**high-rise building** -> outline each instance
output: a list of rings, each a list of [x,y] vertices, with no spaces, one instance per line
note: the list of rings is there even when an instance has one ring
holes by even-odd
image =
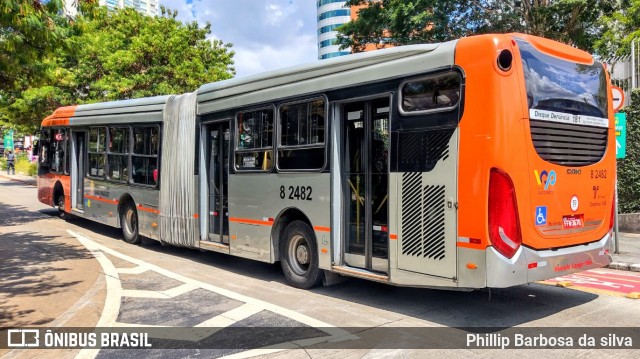
[[[350,54],[351,48],[340,50],[338,45],[333,44],[337,37],[337,33],[336,28],[350,21],[351,21],[351,9],[345,6],[346,1],[332,0],[317,0],[317,7],[318,51],[318,59],[325,59]]]
[[[99,6],[106,6],[109,10],[113,10],[117,8],[121,8],[130,7],[134,8],[140,12],[150,16],[156,16],[159,12],[159,0],[99,0]],[[74,16],[77,12],[78,0],[65,0],[65,12],[69,15]]]

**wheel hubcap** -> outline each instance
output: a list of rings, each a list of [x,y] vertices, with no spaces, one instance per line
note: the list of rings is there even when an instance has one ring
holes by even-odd
[[[296,252],[296,257],[297,261],[301,264],[308,264],[309,262],[308,253],[308,249],[305,245],[301,245],[297,247]]]
[[[288,252],[290,260],[291,267],[294,272],[298,275],[305,275],[309,269],[310,259],[310,251],[309,246],[307,240],[303,236],[299,235],[295,235],[291,240],[289,245]]]
[[[136,225],[137,225],[135,216],[133,211],[129,209],[129,210],[126,211],[125,216],[125,221],[124,226],[127,233],[130,237],[135,231]]]

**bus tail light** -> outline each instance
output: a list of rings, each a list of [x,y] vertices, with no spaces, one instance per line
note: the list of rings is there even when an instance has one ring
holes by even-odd
[[[488,213],[489,235],[489,239],[496,250],[507,258],[512,258],[522,243],[515,191],[513,183],[508,175],[503,171],[493,168],[490,173],[489,190],[489,209]]]

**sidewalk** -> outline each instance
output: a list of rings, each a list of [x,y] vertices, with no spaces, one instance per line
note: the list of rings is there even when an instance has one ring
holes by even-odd
[[[6,174],[6,170],[5,172],[4,170],[0,172],[0,178],[14,181],[19,182],[30,185],[36,186],[37,182],[36,178],[17,173],[14,175],[10,175]]]
[[[609,267],[609,268],[621,270],[640,272],[640,233],[620,233],[620,240],[619,247],[620,253],[613,253],[613,262]],[[0,178],[7,179],[31,185],[36,186],[36,178],[31,177],[20,174],[12,175],[7,175],[3,171],[0,175]]]

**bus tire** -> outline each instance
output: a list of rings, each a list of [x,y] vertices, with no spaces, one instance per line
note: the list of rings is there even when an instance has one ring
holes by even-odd
[[[284,232],[284,241],[281,242],[281,265],[286,278],[292,286],[303,289],[308,289],[319,285],[322,281],[324,272],[319,267],[318,251],[314,233],[310,227],[305,222],[297,220],[290,223],[286,228]]]
[[[130,244],[136,244],[140,243],[139,229],[138,224],[138,217],[137,212],[133,203],[129,202],[124,205],[121,212],[121,225],[123,236],[124,241]]]
[[[60,219],[67,220],[69,219],[69,214],[65,212],[65,197],[63,193],[58,193],[56,197],[56,207],[58,211],[58,216]]]

